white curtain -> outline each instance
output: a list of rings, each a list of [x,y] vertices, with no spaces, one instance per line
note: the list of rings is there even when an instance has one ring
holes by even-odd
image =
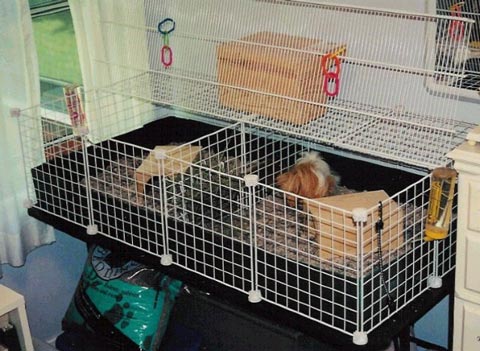
[[[86,114],[90,132],[89,139],[94,142],[102,141],[130,131],[139,128],[154,118],[155,106],[147,101],[151,100],[151,75],[149,71],[149,63],[146,34],[143,28],[145,24],[145,12],[143,1],[123,0],[69,0],[70,8],[76,35],[84,89],[86,93]]]
[[[27,254],[37,246],[54,242],[54,232],[52,228],[28,216],[23,204],[27,197],[25,174],[23,167],[21,146],[19,140],[18,126],[14,118],[10,116],[10,108],[24,108],[39,104],[39,77],[36,50],[32,32],[32,24],[27,0],[0,1],[0,165],[1,169],[0,176],[0,278],[2,274],[1,264],[7,263],[13,266],[23,266]]]

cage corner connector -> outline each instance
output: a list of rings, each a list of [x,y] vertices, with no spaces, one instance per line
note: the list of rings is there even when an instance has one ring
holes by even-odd
[[[161,256],[161,260],[160,262],[162,266],[169,266],[173,264],[173,258],[171,254],[165,254]]]
[[[362,223],[367,221],[368,219],[368,212],[366,208],[355,208],[352,210],[352,214],[354,222],[359,223],[361,222]]]
[[[429,288],[433,288],[436,289],[442,287],[443,284],[442,279],[441,277],[435,276],[430,276],[429,278],[428,276],[427,284]]]
[[[368,337],[367,333],[358,331],[355,331],[353,334],[353,343],[356,345],[366,345],[368,342]]]
[[[87,226],[87,234],[90,235],[96,235],[98,232],[98,226],[95,224],[91,224]]]
[[[21,115],[21,109],[16,107],[14,108],[10,108],[10,111],[9,112],[11,117],[16,118],[20,117]]]
[[[258,179],[259,179],[257,175],[253,174],[248,174],[244,176],[245,185],[248,187],[255,187],[258,183]]]
[[[262,301],[262,294],[260,290],[250,290],[248,296],[248,301],[251,303],[258,303]]]
[[[167,155],[167,151],[165,149],[159,148],[155,148],[153,152],[154,152],[154,156],[156,160],[161,160],[166,159]]]

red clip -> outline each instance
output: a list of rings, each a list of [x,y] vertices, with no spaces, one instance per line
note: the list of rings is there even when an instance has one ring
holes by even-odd
[[[164,66],[165,67],[169,67],[173,62],[173,53],[170,47],[166,45],[164,45],[161,50],[161,61]]]
[[[323,77],[323,90],[326,95],[330,97],[337,96],[339,92],[340,82],[339,76],[341,71],[341,64],[340,60],[336,54],[329,53],[323,56],[322,55],[321,66]],[[329,80],[333,80],[334,87],[333,92],[329,90]],[[328,70],[333,67],[335,68],[332,72]]]
[[[450,23],[449,30],[449,34],[452,39],[456,41],[461,41],[464,37],[465,30],[464,26],[464,22],[458,21],[459,20],[455,20]]]
[[[456,20],[455,20],[450,23],[449,28],[449,32],[450,38],[456,41],[461,41],[464,37],[465,32],[464,23],[460,21]],[[462,9],[463,3],[455,3],[457,4],[453,4],[450,8],[451,15],[455,17],[462,17]]]
[[[461,17],[462,7],[463,3],[457,3],[450,6],[450,11],[452,15],[452,16],[456,16]]]
[[[339,76],[340,72],[340,67],[341,65],[340,60],[336,54],[330,53],[322,56],[321,64],[322,72],[323,75],[327,75],[329,72],[330,66],[329,68],[330,64],[329,60],[333,60],[333,66],[335,67],[335,71],[329,73],[333,73]]]
[[[323,85],[323,89],[326,95],[330,97],[333,97],[338,95],[340,86],[340,80],[338,74],[335,72],[327,72],[327,73],[324,77]],[[329,80],[333,80],[334,87],[332,92],[329,89]]]

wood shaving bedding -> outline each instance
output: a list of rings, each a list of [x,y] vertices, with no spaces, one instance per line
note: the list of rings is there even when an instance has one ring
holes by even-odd
[[[173,217],[191,224],[200,225],[204,228],[250,244],[250,226],[247,206],[241,206],[241,193],[232,191],[232,189],[241,189],[239,182],[231,177],[223,176],[219,173],[195,168],[193,174],[177,176],[174,191],[178,196],[171,197],[168,206],[169,214]],[[270,253],[307,266],[312,266],[344,276],[355,278],[357,274],[357,259],[340,255],[328,261],[320,260],[319,247],[311,230],[309,230],[307,214],[285,205],[284,196],[275,195],[270,194],[257,202],[256,207],[261,210],[256,212],[257,232],[257,247]],[[143,197],[137,199],[134,174],[147,154],[137,157],[123,157],[111,162],[109,166],[94,176],[90,177],[92,190],[130,203],[130,205],[145,207],[150,210],[161,211],[159,179],[154,179],[153,184],[148,186]],[[231,170],[241,170],[240,159],[229,159],[212,164],[212,159],[202,150],[201,160],[209,159],[209,166],[214,169],[219,168]],[[407,203],[405,225],[407,238],[412,236],[414,231],[413,219],[423,215],[422,209],[415,209]],[[404,245],[398,250],[383,253],[383,264],[387,265],[405,253],[408,247]],[[378,254],[375,249],[371,256],[364,260],[364,267],[375,267],[378,260]],[[356,191],[343,187],[338,187],[337,194],[348,194]],[[253,172],[254,168],[246,171]],[[81,182],[85,186],[85,179]],[[217,189],[211,184],[216,184]]]

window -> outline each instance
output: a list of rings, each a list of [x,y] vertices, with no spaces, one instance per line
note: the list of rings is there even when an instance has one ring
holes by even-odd
[[[61,0],[29,0],[32,15],[34,36],[38,55],[40,79],[40,86],[42,109],[42,127],[45,145],[56,142],[66,136],[71,135],[72,132],[64,103],[60,103],[63,99],[63,86],[70,84],[82,84],[81,73],[73,24],[67,1]]]
[[[81,84],[82,81],[75,36],[72,19],[68,6],[68,2],[56,0],[29,0],[33,19],[33,29],[37,49],[39,64],[42,102],[53,98],[63,96],[62,88],[67,84]]]

